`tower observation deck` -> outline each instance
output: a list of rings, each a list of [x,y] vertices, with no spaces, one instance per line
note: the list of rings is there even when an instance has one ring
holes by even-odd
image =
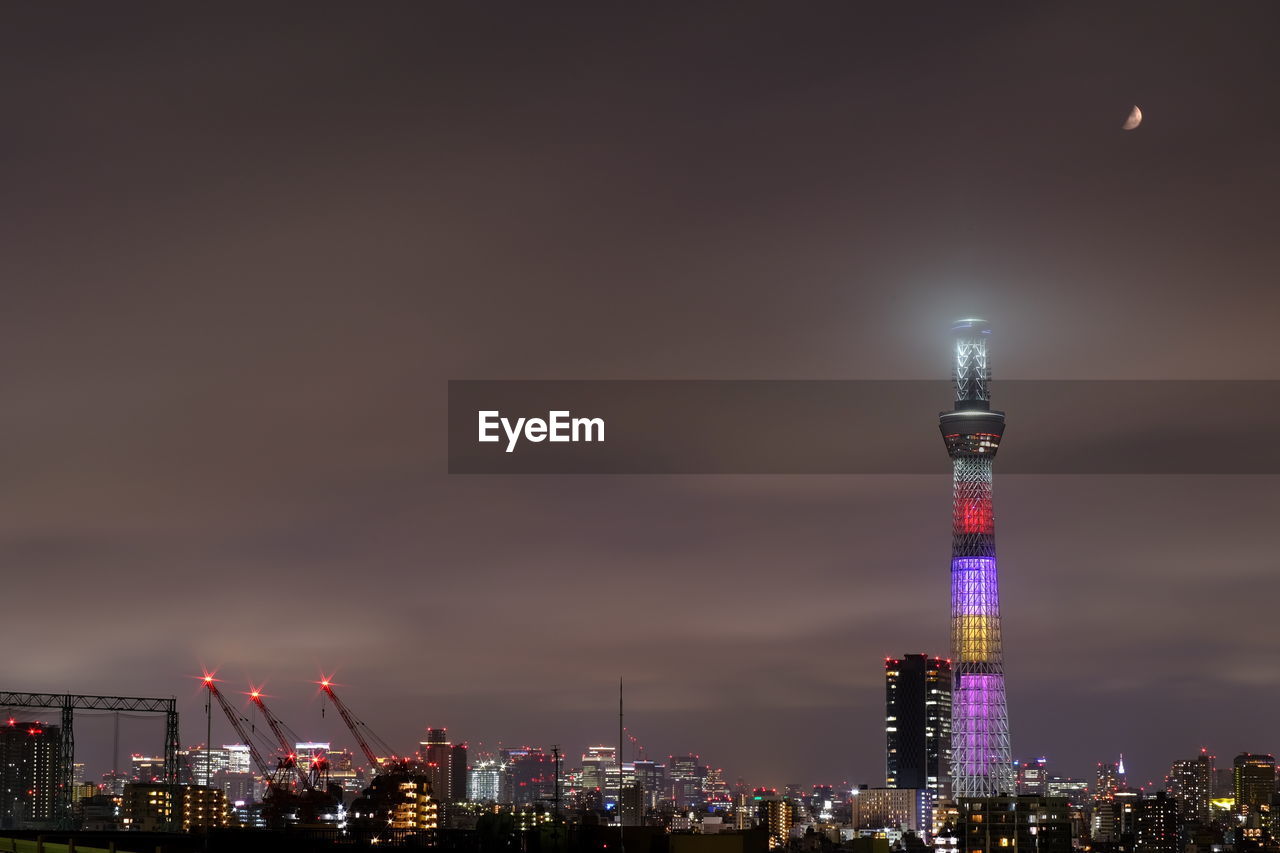
[[[939,424],[953,467],[953,518],[951,574],[951,608],[953,675],[952,726],[952,795],[957,798],[1013,795],[1014,787],[1004,674],[992,496],[992,467],[1005,427],[1004,413],[990,409],[990,371],[987,348],[991,327],[981,319],[965,319],[954,324],[954,410],[940,414]]]

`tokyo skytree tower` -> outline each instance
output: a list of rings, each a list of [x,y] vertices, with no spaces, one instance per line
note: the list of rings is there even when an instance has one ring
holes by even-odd
[[[981,319],[966,319],[953,325],[955,406],[952,411],[940,413],[939,425],[953,466],[953,528],[951,574],[953,685],[952,718],[952,796],[956,798],[1013,795],[1014,786],[1004,674],[992,497],[992,466],[1005,426],[1004,413],[990,409],[989,385],[991,376],[987,350],[991,327]]]

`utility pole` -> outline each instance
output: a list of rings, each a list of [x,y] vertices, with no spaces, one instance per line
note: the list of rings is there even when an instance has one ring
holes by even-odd
[[[561,818],[561,761],[560,748],[558,744],[553,744],[554,776],[554,785],[553,844],[553,849],[560,850],[559,840],[562,823]]]

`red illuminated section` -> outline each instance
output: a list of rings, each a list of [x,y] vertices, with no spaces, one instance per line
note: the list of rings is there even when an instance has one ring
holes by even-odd
[[[994,526],[992,506],[990,499],[976,499],[974,500],[959,500],[955,502],[954,515],[954,528],[956,533],[971,534],[994,534]]]

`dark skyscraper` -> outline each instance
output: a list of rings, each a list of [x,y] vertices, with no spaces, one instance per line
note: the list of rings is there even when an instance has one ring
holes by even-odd
[[[55,817],[55,807],[58,793],[61,728],[38,723],[9,720],[6,725],[0,727],[0,818],[5,826],[34,827],[51,824]]]
[[[1240,753],[1233,761],[1233,772],[1236,806],[1241,813],[1254,813],[1260,811],[1264,806],[1269,807],[1276,790],[1276,768],[1274,756],[1270,754]]]
[[[442,728],[429,728],[426,741],[420,743],[419,752],[425,768],[425,774],[430,782],[433,797],[439,802],[447,802],[451,800],[450,789],[453,778],[451,771],[452,746],[448,739],[447,730]]]
[[[953,548],[951,572],[953,688],[952,711],[952,776],[954,797],[988,797],[1013,794],[1015,789],[1011,756],[1004,672],[992,496],[992,466],[1005,426],[1004,413],[990,409],[990,369],[987,350],[990,327],[984,320],[968,319],[954,324],[954,410],[940,414],[939,424],[953,467]]]
[[[950,661],[921,654],[908,654],[899,659],[887,659],[885,663],[886,685],[886,783],[889,788],[929,789],[936,798],[949,796],[950,787],[952,670]]]
[[[1135,853],[1176,853],[1180,850],[1178,811],[1176,801],[1163,791],[1159,791],[1154,796],[1138,800],[1135,825]]]
[[[1210,822],[1210,800],[1213,795],[1213,780],[1214,758],[1203,751],[1201,755],[1194,759],[1176,762],[1171,769],[1168,786],[1178,806],[1181,818],[1185,822],[1206,825]]]
[[[452,745],[450,750],[449,763],[449,783],[448,802],[459,802],[467,800],[468,758],[468,748],[466,743]]]

